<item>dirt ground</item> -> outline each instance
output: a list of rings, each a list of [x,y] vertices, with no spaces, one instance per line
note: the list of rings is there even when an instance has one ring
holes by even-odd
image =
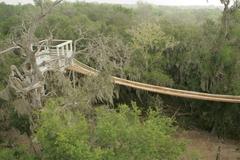
[[[177,137],[179,138],[177,139],[182,139],[187,142],[187,150],[181,160],[240,160],[240,142],[238,142],[231,140],[220,140],[215,136],[203,131],[198,131],[194,130],[196,131],[181,131]]]

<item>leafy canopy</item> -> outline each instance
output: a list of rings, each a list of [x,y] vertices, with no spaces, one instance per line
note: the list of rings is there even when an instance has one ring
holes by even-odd
[[[61,160],[67,159],[71,160],[92,159],[90,160],[99,159],[111,160],[114,159],[118,160],[129,159],[135,160],[136,159],[142,160],[163,159],[176,160],[184,150],[183,144],[170,137],[176,131],[172,125],[172,121],[168,118],[159,116],[156,111],[149,111],[149,113],[145,120],[141,120],[140,116],[140,112],[134,104],[132,111],[127,105],[120,105],[118,111],[109,109],[104,107],[97,108],[95,112],[96,118],[86,119],[82,113],[75,111],[74,112],[67,108],[60,107],[58,101],[50,100],[42,112],[40,126],[37,133],[37,137],[43,148],[44,158],[48,160],[58,159]]]

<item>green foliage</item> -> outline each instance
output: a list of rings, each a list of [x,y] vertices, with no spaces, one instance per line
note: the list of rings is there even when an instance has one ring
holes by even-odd
[[[82,114],[80,113],[68,111],[69,110],[63,111],[56,107],[57,104],[54,102],[50,102],[46,107],[42,113],[41,118],[40,128],[38,130],[37,136],[43,148],[43,155],[44,159],[54,160],[55,159],[63,160],[66,159],[72,160],[77,159],[75,160],[88,159],[98,159],[101,154],[101,150],[97,148],[95,149],[90,147],[89,140],[90,137],[89,132],[89,127],[86,120]]]
[[[157,112],[150,111],[147,117],[141,120],[140,116],[140,112],[135,105],[132,110],[126,105],[119,106],[118,111],[107,109],[109,108],[100,108],[96,109],[96,117],[92,119],[87,119],[79,112],[73,112],[67,108],[61,108],[56,101],[50,101],[41,113],[41,117],[40,126],[37,133],[37,137],[43,148],[43,155],[45,159],[77,159],[75,160],[84,159],[144,159],[142,160],[151,159],[165,159],[174,160],[178,158],[180,154],[184,151],[184,147],[182,143],[178,142],[171,137],[175,130],[170,119],[159,116]]]
[[[21,115],[17,114],[17,112],[16,111],[12,111],[10,114],[10,125],[15,128],[19,130],[22,133],[20,134],[27,133],[29,136],[30,134],[30,129],[29,131],[30,125],[30,121],[28,116],[26,115]]]
[[[112,154],[107,155],[106,159],[166,159],[177,159],[179,155],[183,152],[183,147],[180,143],[176,143],[174,139],[170,136],[174,131],[171,120],[165,117],[160,117],[155,111],[150,111],[147,118],[143,121],[139,120],[140,112],[135,105],[131,111],[127,105],[123,105],[119,107],[119,112],[113,111],[107,111],[103,108],[97,110],[96,142],[98,144],[100,144],[101,148],[109,148]]]
[[[135,26],[132,30],[128,31],[131,36],[131,42],[130,46],[132,50],[131,56],[130,69],[127,71],[134,80],[136,76],[140,79],[146,82],[161,85],[171,85],[172,81],[170,77],[166,74],[163,68],[164,59],[162,56],[163,52],[165,49],[173,47],[176,43],[173,38],[169,36],[164,33],[159,25],[155,23],[145,23],[147,24],[142,24]]]
[[[97,33],[102,33],[106,35],[112,35],[112,34],[116,35],[125,36],[125,29],[129,27],[131,23],[132,17],[132,10],[123,7],[119,5],[96,4],[82,3],[63,3],[60,7],[55,9],[54,13],[49,16],[47,20],[44,24],[40,26],[37,32],[37,36],[42,38],[49,35],[49,31],[53,33],[53,35],[59,38],[72,39],[77,39],[81,34],[78,29],[88,32],[87,37],[95,37]]]
[[[15,159],[14,152],[12,150],[8,149],[0,149],[0,159],[5,160],[14,160]]]
[[[0,38],[6,38],[7,35],[9,35],[13,28],[17,26],[20,22],[21,24],[20,14],[22,13],[21,11],[21,7],[16,7],[9,5],[3,4],[5,3],[0,3],[0,22],[1,20],[0,27]]]
[[[30,155],[29,153],[25,152],[23,148],[18,147],[18,148],[11,149],[1,148],[0,149],[0,159],[3,160],[35,160],[34,156]]]
[[[237,29],[239,22],[236,18],[239,11],[234,11],[231,16],[230,30],[229,39],[225,40],[219,35],[221,27],[219,21],[210,19],[208,19],[203,23],[199,24],[185,23],[178,23],[169,21],[163,26],[165,33],[174,37],[179,43],[171,49],[164,51],[164,59],[165,61],[164,68],[173,80],[176,88],[212,93],[235,95],[239,95],[239,89],[238,85],[239,77],[239,64],[237,63],[239,60],[239,40],[236,35]],[[178,106],[182,101],[182,105],[192,106],[191,109],[187,107],[181,111],[194,113],[192,117],[186,117],[187,125],[196,125],[201,128],[208,130],[221,136],[231,135],[236,138],[236,132],[231,132],[235,129],[238,130],[235,124],[240,120],[236,117],[239,113],[238,105],[225,104],[187,100],[176,100]]]
[[[117,96],[117,92],[114,90],[114,86],[112,82],[111,81],[111,77],[107,76],[109,75],[103,73],[96,77],[88,77],[83,80],[84,85],[82,88],[82,89],[91,103],[92,104],[96,104],[99,102],[100,102],[113,105],[113,97]]]

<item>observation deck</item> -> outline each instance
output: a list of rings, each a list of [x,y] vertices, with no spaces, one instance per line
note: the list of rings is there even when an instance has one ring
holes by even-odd
[[[37,45],[32,45],[32,50],[38,50],[38,51],[35,56],[36,56],[36,62],[38,66],[40,71],[43,73],[50,70],[56,70],[65,71],[65,69],[73,64],[73,47],[72,40],[60,40],[54,39],[56,40],[44,40],[40,41]]]

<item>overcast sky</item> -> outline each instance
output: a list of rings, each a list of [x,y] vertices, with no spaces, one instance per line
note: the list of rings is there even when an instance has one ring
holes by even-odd
[[[142,1],[155,4],[162,5],[221,5],[220,2],[220,0],[207,0],[209,1],[207,4],[206,0],[142,0]],[[124,4],[134,4],[139,0],[78,0],[78,1],[95,2],[111,3]],[[24,4],[29,3],[33,3],[33,0],[0,0],[0,2],[4,2],[10,4],[16,4],[20,3]],[[64,0],[67,1],[71,1],[73,2],[77,0]]]

